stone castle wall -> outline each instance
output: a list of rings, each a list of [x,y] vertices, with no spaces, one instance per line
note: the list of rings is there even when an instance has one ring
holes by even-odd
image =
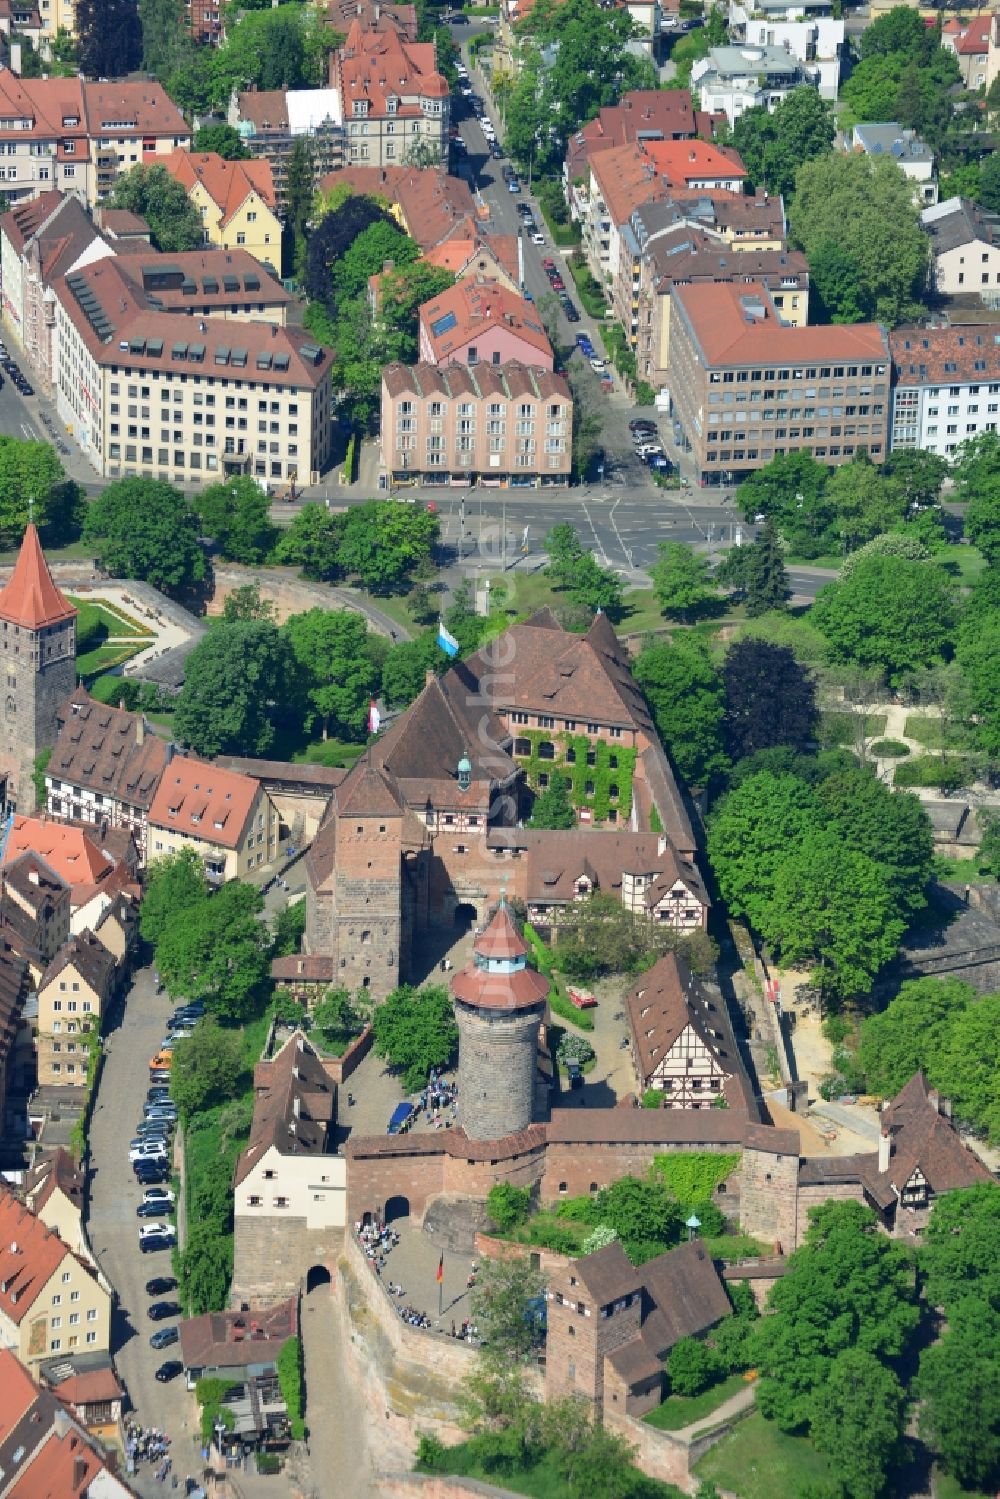
[[[298,1293],[304,1285],[309,1269],[315,1265],[324,1265],[333,1275],[337,1259],[344,1249],[345,1231],[338,1228],[308,1229],[304,1217],[266,1217],[255,1214],[244,1217],[237,1216],[235,1222],[233,1281],[230,1292],[230,1304],[237,1308],[244,1302],[256,1307],[272,1305]]]
[[[742,1231],[764,1242],[781,1245],[782,1249],[789,1251],[798,1243],[797,1203],[799,1155],[779,1155],[769,1152],[748,1149],[743,1152],[741,1171],[741,1202],[740,1225]]]
[[[733,1152],[741,1149],[737,1140],[713,1146],[702,1143],[690,1147],[678,1144],[648,1143],[570,1142],[550,1141],[546,1147],[544,1173],[541,1180],[541,1200],[547,1206],[569,1197],[583,1195],[626,1176],[644,1176],[657,1155],[687,1149],[701,1151],[716,1149],[722,1152]]]

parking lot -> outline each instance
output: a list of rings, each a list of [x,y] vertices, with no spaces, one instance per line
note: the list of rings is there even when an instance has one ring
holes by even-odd
[[[177,1347],[158,1352],[150,1347],[149,1338],[158,1328],[176,1324],[177,1318],[157,1323],[148,1318],[148,1308],[155,1299],[144,1290],[150,1278],[172,1275],[170,1251],[140,1254],[139,1227],[145,1221],[135,1215],[143,1193],[128,1162],[129,1142],[142,1115],[148,1086],[148,1061],[161,1043],[173,1005],[165,995],[156,996],[150,969],[138,970],[126,999],[127,1030],[119,1023],[106,1040],[107,1053],[90,1133],[91,1174],[88,1222],[90,1241],[103,1270],[118,1294],[112,1324],[112,1350],[120,1376],[128,1391],[137,1422],[165,1431],[171,1438],[175,1470],[183,1476],[200,1468],[200,1444],[195,1443],[197,1411],[193,1396],[185,1391],[183,1375],[166,1384],[156,1382],[155,1371],[166,1359],[177,1356]],[[151,1466],[133,1480],[142,1495],[163,1494],[163,1485],[155,1483]]]

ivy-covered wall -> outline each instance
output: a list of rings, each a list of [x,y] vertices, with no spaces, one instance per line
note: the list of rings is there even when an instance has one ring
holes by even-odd
[[[556,772],[569,779],[571,801],[578,810],[589,809],[595,823],[606,822],[612,807],[617,811],[619,823],[627,822],[632,809],[632,792],[637,750],[581,734],[515,727],[514,740],[526,740],[532,745],[529,757],[516,757],[524,769],[528,783],[533,791],[539,791],[539,774]],[[553,760],[539,756],[539,745],[550,742],[556,751]],[[589,755],[593,755],[593,763],[588,763]]]

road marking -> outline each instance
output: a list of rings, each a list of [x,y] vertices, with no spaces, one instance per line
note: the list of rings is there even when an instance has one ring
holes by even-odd
[[[606,567],[610,565],[608,557],[586,505],[586,503],[581,501],[581,508],[590,527],[597,547],[600,552],[603,563]]]
[[[609,514],[609,520],[630,569],[634,566],[631,552],[625,545],[620,532],[614,518],[615,511],[621,502],[621,497],[615,499]]]

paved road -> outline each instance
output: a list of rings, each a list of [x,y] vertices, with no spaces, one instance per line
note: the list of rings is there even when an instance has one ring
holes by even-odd
[[[372,1499],[379,1491],[373,1478],[369,1440],[369,1421],[372,1414],[366,1410],[363,1392],[346,1373],[341,1348],[350,1335],[344,1314],[328,1285],[314,1288],[302,1300],[302,1336],[310,1432],[309,1436],[311,1485],[308,1499],[319,1499],[331,1491],[332,1475],[337,1474],[335,1489],[339,1499]]]
[[[91,1245],[117,1294],[112,1333],[112,1352],[140,1424],[164,1430],[171,1436],[176,1465],[181,1474],[196,1471],[198,1453],[192,1441],[195,1406],[193,1396],[185,1392],[183,1376],[166,1385],[156,1383],[154,1370],[166,1359],[177,1355],[176,1348],[158,1352],[149,1347],[149,1336],[160,1324],[151,1323],[146,1314],[151,1301],[144,1288],[149,1277],[172,1274],[170,1253],[140,1254],[136,1208],[142,1194],[127,1159],[127,1145],[141,1116],[148,1085],[148,1060],[161,1042],[172,1006],[166,996],[155,996],[150,969],[138,970],[125,1002],[124,1019],[107,1039],[107,1054],[90,1136],[91,1170],[88,1228]],[[164,1493],[148,1474],[140,1474],[137,1486],[144,1496]]]

